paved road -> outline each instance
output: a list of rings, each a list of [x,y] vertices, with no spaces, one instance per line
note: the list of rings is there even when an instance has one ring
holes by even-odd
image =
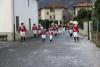
[[[41,39],[37,39],[29,40],[25,42],[0,42],[0,67],[100,67],[100,49],[96,47],[95,46],[94,44],[89,41],[84,37],[80,36],[80,42],[74,42],[73,38],[70,38],[68,33],[65,34],[57,36],[59,37],[54,38],[54,40],[51,44],[48,39],[47,39],[45,43],[42,42]]]

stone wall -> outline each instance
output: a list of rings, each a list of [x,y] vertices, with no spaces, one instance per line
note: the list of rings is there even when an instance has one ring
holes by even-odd
[[[100,47],[100,32],[96,33],[98,32],[93,32],[90,34],[92,34],[91,38],[93,38],[91,40],[95,43],[97,47]]]

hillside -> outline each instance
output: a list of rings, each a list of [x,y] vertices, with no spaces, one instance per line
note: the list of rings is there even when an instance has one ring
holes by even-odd
[[[73,5],[74,5],[81,2],[81,1],[85,1],[83,0],[39,0],[38,5],[39,3],[39,8],[46,6],[48,3],[54,4],[55,3],[60,3],[68,7],[68,9],[72,9],[71,10],[73,9]]]

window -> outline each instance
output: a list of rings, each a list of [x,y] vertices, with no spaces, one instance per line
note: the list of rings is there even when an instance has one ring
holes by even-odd
[[[16,16],[16,31],[18,31],[19,23],[19,16]]]
[[[54,12],[55,11],[52,7],[50,10],[50,12]]]
[[[52,19],[52,16],[50,16],[50,19]]]
[[[49,12],[47,12],[47,15],[49,15]]]
[[[55,21],[55,14],[53,17]]]

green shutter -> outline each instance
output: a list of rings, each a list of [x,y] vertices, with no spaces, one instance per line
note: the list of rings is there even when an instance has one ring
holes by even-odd
[[[16,16],[16,31],[18,31],[19,23],[19,16]]]

